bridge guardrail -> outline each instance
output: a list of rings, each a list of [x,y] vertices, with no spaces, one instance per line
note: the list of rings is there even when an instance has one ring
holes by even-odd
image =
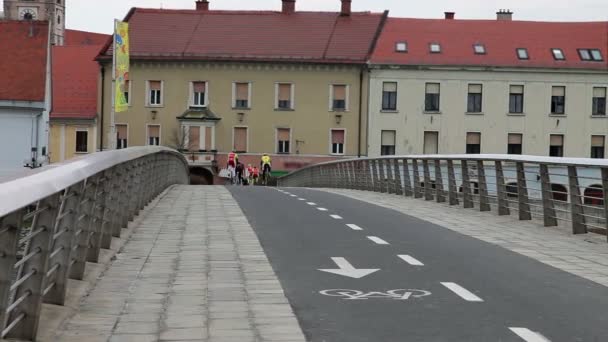
[[[520,220],[542,219],[545,226],[557,226],[559,221],[570,222],[573,234],[583,234],[591,231],[607,234],[608,198],[604,189],[608,188],[608,159],[564,158],[513,155],[408,155],[373,158],[363,158],[328,162],[309,166],[293,172],[279,179],[280,186],[343,188],[371,191],[401,195],[471,208],[476,208],[482,211],[496,211],[498,215],[509,215],[513,212],[517,212]]]
[[[66,297],[66,287],[68,279],[83,280],[86,262],[98,262],[100,249],[109,249],[113,237],[120,237],[121,230],[147,204],[171,184],[188,184],[188,163],[179,152],[163,147],[135,147],[128,149],[96,153],[74,160],[41,168],[34,173],[0,184],[0,339],[9,338],[33,341],[36,336],[42,303],[63,305]]]

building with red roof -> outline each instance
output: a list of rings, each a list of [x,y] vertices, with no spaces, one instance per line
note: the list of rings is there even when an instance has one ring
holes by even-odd
[[[233,150],[239,153],[244,163],[259,164],[262,153],[271,153],[275,170],[288,170],[319,161],[365,154],[365,107],[361,105],[366,89],[366,65],[388,13],[352,12],[350,0],[335,0],[337,12],[312,12],[296,11],[296,0],[282,0],[282,11],[227,11],[210,9],[208,0],[193,1],[197,9],[183,10],[133,8],[124,19],[129,23],[131,62],[130,80],[126,92],[130,102],[129,111],[116,114],[116,135],[110,126],[111,96],[105,96],[102,132],[105,148],[158,144],[179,148],[185,152],[193,167],[211,178],[210,169],[215,173],[226,164],[226,154]],[[104,94],[111,94],[111,78],[112,47],[109,41],[97,58],[105,70]]]
[[[606,92],[608,85],[608,22],[535,22],[513,20],[511,11],[499,11],[496,20],[458,20],[453,13],[446,13],[446,19],[431,19],[389,18],[370,59],[369,142],[371,156],[386,154],[400,154],[501,153],[604,158],[608,120],[606,114]]]

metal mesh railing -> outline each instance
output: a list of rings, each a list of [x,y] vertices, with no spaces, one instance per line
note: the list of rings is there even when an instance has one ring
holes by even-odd
[[[0,184],[0,339],[35,340],[42,303],[61,305],[65,303],[68,279],[83,280],[86,262],[98,262],[101,249],[110,249],[112,237],[120,237],[122,228],[148,203],[171,184],[188,184],[188,164],[182,155],[170,149],[159,147],[138,147],[122,150],[97,153],[84,158],[40,169],[39,173]]]
[[[517,214],[520,220],[542,219],[546,226],[557,226],[560,221],[571,225],[573,234],[583,234],[590,231],[607,234],[608,201],[604,190],[608,185],[608,161],[604,160],[576,158],[558,158],[504,155],[429,155],[425,156],[401,156],[347,160],[324,163],[303,168],[279,179],[279,186],[345,188],[401,195],[476,209],[483,211],[494,211],[499,215]]]

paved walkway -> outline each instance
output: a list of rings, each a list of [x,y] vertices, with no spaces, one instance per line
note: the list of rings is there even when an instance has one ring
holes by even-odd
[[[290,306],[255,234],[234,199],[224,187],[177,186],[168,191],[155,207],[150,208],[129,242],[92,291],[82,302],[79,312],[58,331],[53,341],[119,342],[180,341],[238,342],[265,341],[301,342],[305,339]]]
[[[490,213],[485,213],[470,209],[416,199],[401,196],[354,190],[332,189],[323,189],[323,191],[339,194],[394,210],[469,236],[488,242],[529,257],[551,266],[595,282],[608,287],[608,244],[605,236],[594,234],[572,235],[567,226],[544,228],[541,221],[520,221],[514,216],[500,216]]]

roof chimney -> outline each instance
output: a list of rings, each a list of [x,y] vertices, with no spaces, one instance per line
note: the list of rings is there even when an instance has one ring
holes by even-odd
[[[196,0],[196,10],[199,11],[209,11],[209,1],[207,0]]]
[[[291,14],[295,12],[295,8],[296,0],[282,0],[282,13],[287,14]]]
[[[445,19],[448,20],[454,20],[455,18],[455,12],[444,12],[445,14]]]
[[[502,21],[512,21],[513,14],[514,13],[507,9],[501,9],[496,13],[497,15],[497,20]]]
[[[351,0],[341,0],[342,5],[341,8],[341,16],[350,16],[351,14]]]

